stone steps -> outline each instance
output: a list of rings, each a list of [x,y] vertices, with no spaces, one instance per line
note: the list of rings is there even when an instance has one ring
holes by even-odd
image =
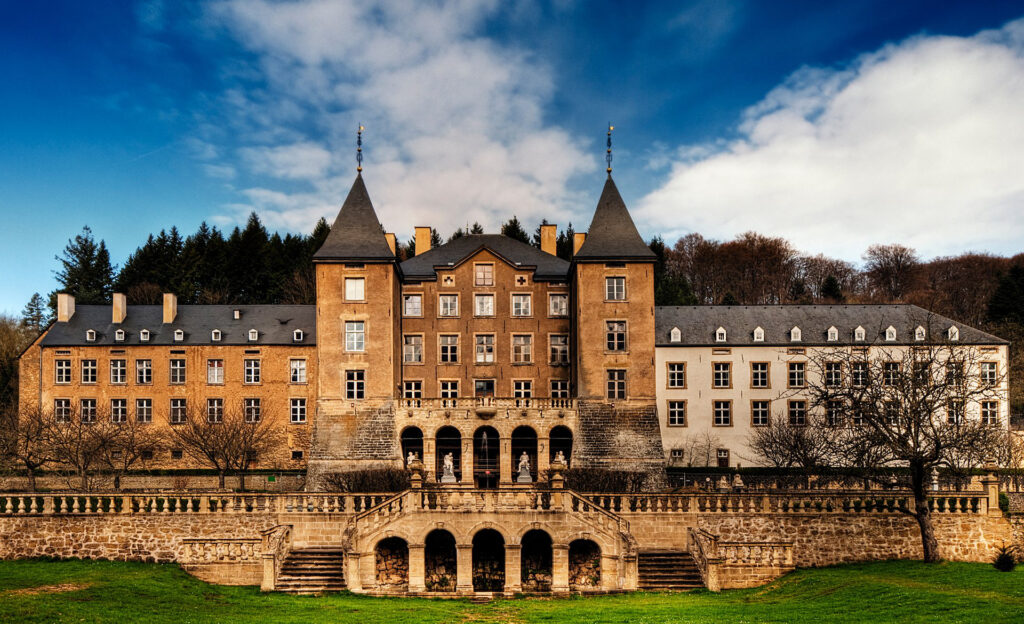
[[[705,587],[699,571],[691,555],[687,552],[675,551],[664,552],[640,552],[638,558],[638,589],[656,591],[682,591]]]
[[[283,564],[275,586],[278,591],[293,593],[315,593],[327,591],[340,591],[346,589],[344,570],[344,554],[342,550],[329,548],[312,548],[290,551]]]

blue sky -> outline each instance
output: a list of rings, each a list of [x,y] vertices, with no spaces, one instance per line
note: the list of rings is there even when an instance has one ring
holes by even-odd
[[[660,233],[672,240],[691,231],[723,239],[751,229],[787,237],[801,250],[857,260],[869,243],[898,241],[913,245],[926,257],[979,249],[1009,255],[1023,251],[1024,143],[1024,9],[1019,2],[762,2],[727,0],[684,2],[446,2],[301,1],[92,2],[6,3],[0,14],[0,207],[5,217],[0,234],[0,312],[16,313],[33,292],[53,290],[54,255],[87,223],[108,244],[118,264],[152,232],[175,225],[189,233],[203,220],[229,229],[256,209],[269,227],[305,233],[321,215],[332,219],[354,176],[354,130],[365,123],[366,181],[384,226],[408,237],[415,225],[433,224],[444,233],[477,219],[490,231],[513,212],[530,225],[542,218],[585,227],[602,184],[604,126],[615,123],[615,178],[645,237]]]

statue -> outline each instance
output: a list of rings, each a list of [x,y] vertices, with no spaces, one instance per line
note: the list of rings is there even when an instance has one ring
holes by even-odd
[[[453,454],[450,452],[443,457],[443,472],[441,480],[442,484],[456,483],[458,482],[454,474],[454,463]]]
[[[532,483],[532,477],[530,473],[530,461],[527,453],[523,452],[520,458],[518,466],[518,472],[517,483]]]
[[[418,460],[418,455],[412,451],[409,451],[407,458],[407,467],[411,467],[414,462]]]
[[[567,464],[563,451],[559,450],[556,454],[555,458],[554,459],[554,463]]]

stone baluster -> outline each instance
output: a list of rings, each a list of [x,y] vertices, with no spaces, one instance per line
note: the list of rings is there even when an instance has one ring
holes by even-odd
[[[54,496],[45,496],[43,499],[43,515],[54,515]]]
[[[80,512],[79,503],[79,496],[72,496],[72,503],[71,514],[77,514]]]

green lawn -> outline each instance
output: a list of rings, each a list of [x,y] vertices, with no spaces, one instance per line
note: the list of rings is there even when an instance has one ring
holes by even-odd
[[[812,622],[819,624],[838,622],[1024,622],[1024,569],[1004,574],[985,564],[946,563],[930,566],[912,562],[887,562],[798,571],[767,587],[714,594],[704,591],[681,594],[643,593],[583,598],[505,600],[476,605],[466,601],[366,597],[347,594],[319,596],[266,595],[253,588],[224,587],[204,584],[172,565],[82,561],[21,560],[0,562],[0,622],[171,622],[178,624],[193,622],[345,622],[397,624],[419,622],[587,622],[646,622]]]

